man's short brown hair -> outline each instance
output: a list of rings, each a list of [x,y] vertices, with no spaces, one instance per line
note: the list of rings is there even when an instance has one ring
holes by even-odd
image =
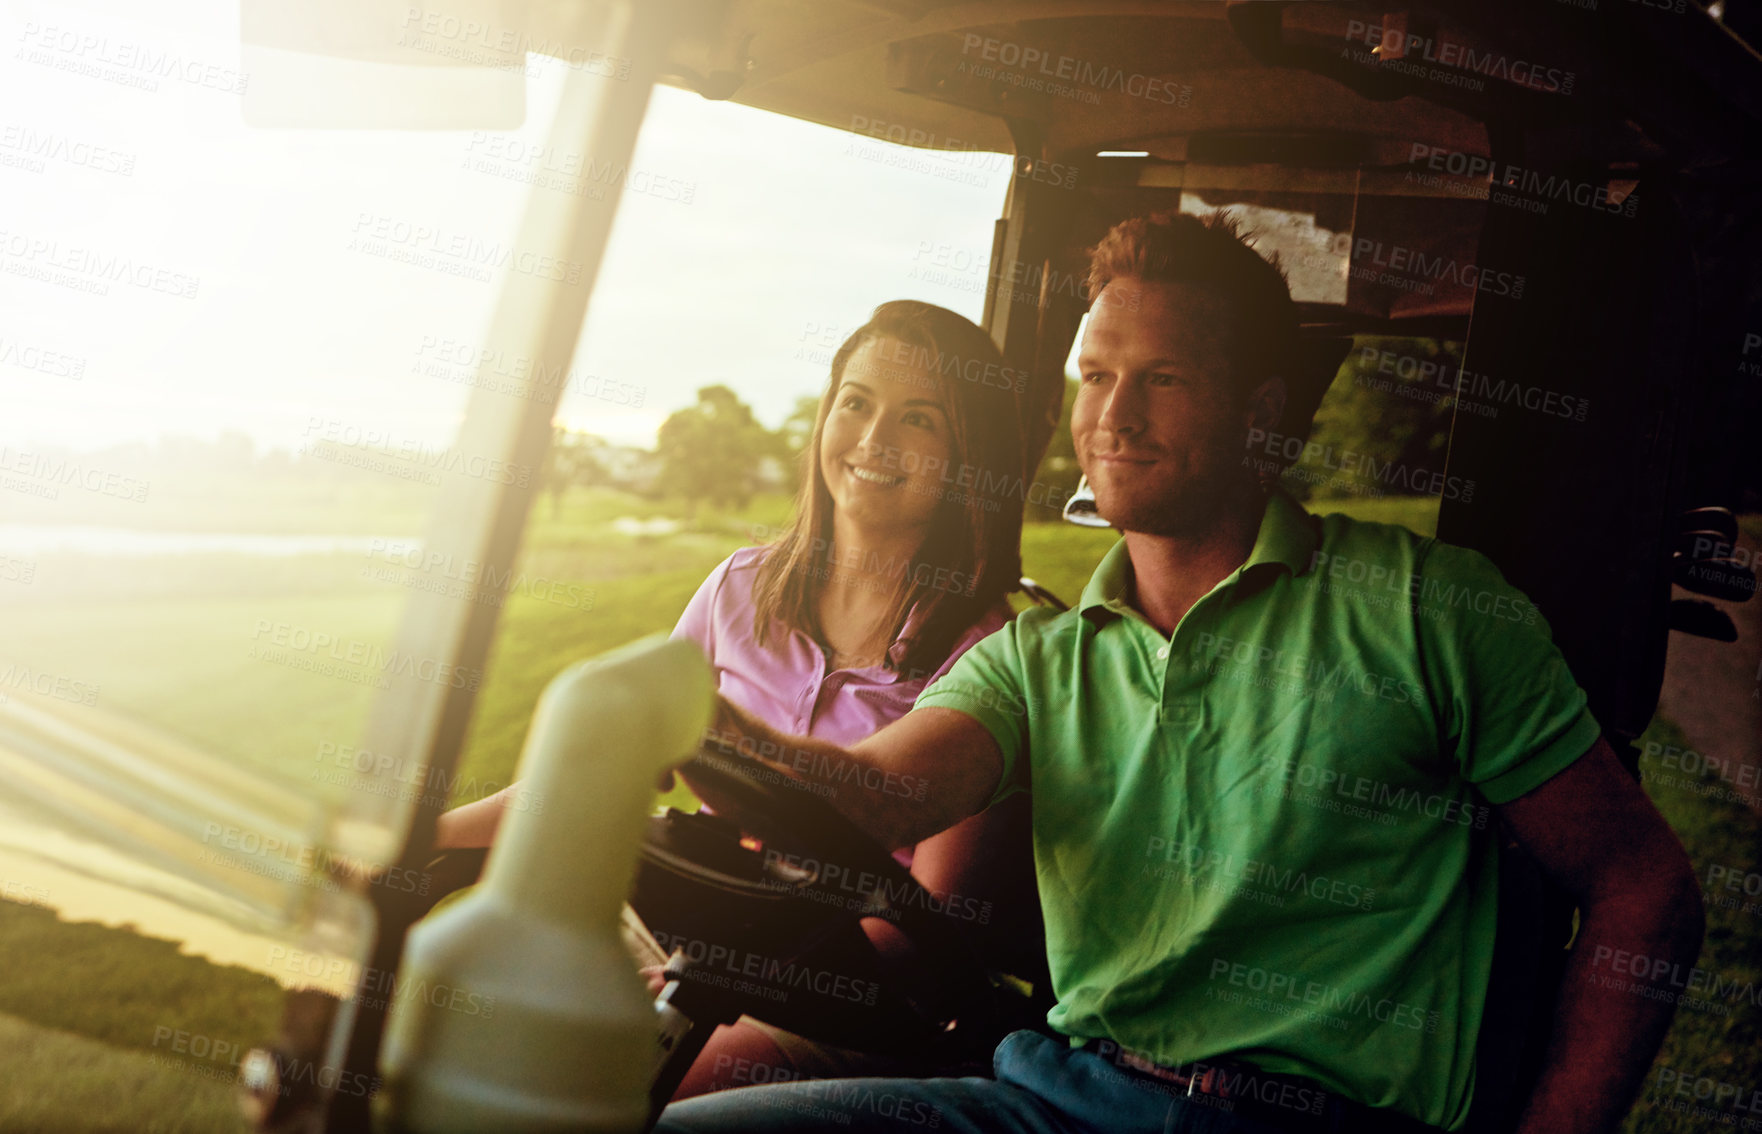
[[[1108,283],[1119,278],[1134,278],[1149,283],[1184,283],[1204,287],[1227,301],[1230,314],[1229,338],[1233,372],[1239,391],[1245,394],[1271,375],[1283,375],[1297,334],[1298,317],[1285,274],[1275,254],[1270,261],[1256,252],[1233,218],[1219,210],[1204,217],[1187,214],[1154,214],[1127,219],[1115,225],[1092,251],[1086,291],[1094,303]]]

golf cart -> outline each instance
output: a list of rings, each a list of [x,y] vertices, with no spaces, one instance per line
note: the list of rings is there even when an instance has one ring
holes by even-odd
[[[561,59],[618,59],[619,90],[587,67],[571,73],[552,133],[562,146],[622,161],[634,146],[653,83],[844,129],[858,145],[916,147],[933,174],[978,154],[1010,154],[1015,170],[985,275],[984,325],[1030,382],[1021,400],[1039,453],[1054,439],[1067,361],[1085,311],[1083,251],[1122,216],[1234,208],[1285,261],[1305,323],[1287,435],[1257,439],[1290,479],[1338,474],[1342,456],[1305,445],[1298,424],[1326,410],[1330,385],[1350,361],[1391,401],[1447,390],[1448,447],[1432,465],[1387,461],[1372,475],[1437,500],[1436,535],[1483,551],[1540,606],[1607,736],[1627,753],[1655,712],[1669,630],[1732,637],[1729,619],[1713,605],[1671,598],[1671,584],[1726,601],[1749,597],[1756,580],[1733,550],[1745,425],[1757,420],[1762,222],[1750,209],[1762,154],[1762,11],[1751,5],[1606,1],[1598,7],[1437,2],[1383,8],[1349,3],[861,0],[484,5],[512,33],[501,41]],[[736,755],[708,753],[692,774],[714,816],[669,815],[649,823],[631,904],[653,935],[837,972],[883,990],[860,1014],[828,999],[782,1009],[763,980],[737,990],[696,979],[691,948],[671,960],[658,1023],[672,1046],[630,1053],[661,1099],[711,1025],[748,1013],[832,1042],[888,1050],[939,1042],[956,1065],[1025,1017],[1005,977],[973,962],[961,932],[889,859],[805,790],[761,778]],[[390,1005],[363,992],[336,1011],[321,998],[290,996],[283,1035],[245,1065],[264,1130],[365,1131],[373,1124],[371,1093],[334,1089],[384,1073]],[[1539,1036],[1521,990],[1547,987],[1564,954],[1560,911],[1514,856],[1496,980],[1505,1012],[1483,1030],[1473,1126],[1501,1130],[1520,1106]],[[426,799],[398,816],[381,860],[345,882],[373,921],[362,976],[408,973],[407,939],[439,896],[479,878],[482,855],[433,853],[433,823],[445,800]],[[377,701],[366,747],[446,777],[461,749],[475,688],[399,679]],[[425,540],[429,549],[510,571],[536,487],[464,477],[450,484]],[[538,272],[509,280],[491,337],[568,366],[592,287]],[[415,594],[402,624],[401,648],[467,670],[483,667],[497,623],[493,606],[456,603],[438,589]],[[473,390],[460,447],[530,467],[552,441],[548,403]],[[520,239],[595,278],[611,230],[612,210],[534,192]],[[890,916],[920,940],[923,964],[904,974],[871,970],[852,937],[862,916]],[[322,55],[326,38],[294,19],[252,21],[243,35],[275,50]],[[566,1127],[534,1092],[525,1112],[518,1078],[500,1086],[509,1129]],[[505,1071],[492,1049],[404,1048],[402,1075],[441,1055]],[[335,1065],[333,1083],[294,1084],[286,1070]],[[435,881],[419,895],[386,882],[413,876]],[[853,906],[839,879],[870,876]]]
[[[1429,4],[1386,10],[1353,4],[1088,2],[1006,5],[898,3],[704,5],[673,15],[631,12],[629,33],[656,80],[926,151],[927,163],[975,150],[1014,154],[1016,175],[994,237],[985,320],[1010,361],[1033,375],[1024,406],[1043,450],[1057,420],[1066,361],[1085,310],[1083,250],[1124,215],[1234,207],[1281,253],[1303,313],[1305,351],[1293,370],[1297,421],[1312,417],[1348,354],[1378,335],[1377,367],[1400,384],[1423,352],[1390,350],[1389,339],[1465,344],[1443,380],[1456,391],[1446,464],[1431,481],[1439,537],[1483,550],[1539,604],[1606,731],[1627,754],[1655,710],[1669,629],[1726,637],[1725,617],[1709,605],[1670,599],[1670,583],[1728,600],[1748,597],[1755,579],[1731,554],[1738,426],[1755,418],[1757,385],[1740,380],[1762,226],[1740,206],[1756,175],[1762,83],[1752,9]],[[728,754],[700,758],[698,781],[718,804],[715,818],[672,815],[651,826],[634,899],[644,917],[675,918],[662,940],[714,941],[732,925],[753,953],[785,957],[853,931],[854,917],[811,916],[833,906],[793,893],[797,914],[739,913],[668,888],[709,885],[775,907],[781,882],[754,845],[790,847],[771,859],[846,864],[888,878],[887,859],[804,792],[761,782]],[[916,921],[940,962],[886,1004],[916,1012],[773,1014],[778,1022],[856,1046],[921,1042],[993,989],[934,918]],[[1497,999],[1513,1016],[1488,1022],[1474,1124],[1499,1130],[1519,1106],[1537,1040],[1518,993]],[[1497,981],[1547,988],[1563,957],[1559,912],[1512,882],[1509,921]],[[693,998],[687,965],[676,961],[667,1010],[714,1021],[767,1012],[763,995]],[[377,1020],[357,1016],[350,1066],[373,1066]],[[1302,470],[1313,462],[1295,425],[1267,453]],[[397,964],[402,922],[384,917],[375,965]],[[361,1109],[332,1104],[328,1129],[356,1129]],[[405,862],[426,864],[418,815]],[[790,885],[827,886],[811,869]]]

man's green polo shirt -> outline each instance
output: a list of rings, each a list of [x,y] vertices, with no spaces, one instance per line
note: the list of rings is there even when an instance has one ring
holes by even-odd
[[[1248,561],[1205,595],[1166,639],[1130,604],[1132,567],[1123,539],[1102,560],[1075,611],[1030,610],[967,652],[916,704],[966,711],[997,737],[1006,768],[998,799],[1032,780],[1034,847],[1056,1003],[1048,1022],[1071,1037],[1107,1038],[1168,1066],[1230,1054],[1273,1072],[1306,1075],[1345,1096],[1453,1130],[1464,1121],[1473,1082],[1472,1060],[1492,954],[1497,874],[1491,808],[1538,787],[1591,747],[1600,732],[1536,609],[1481,555],[1386,525],[1310,515],[1283,492],[1272,495]]]

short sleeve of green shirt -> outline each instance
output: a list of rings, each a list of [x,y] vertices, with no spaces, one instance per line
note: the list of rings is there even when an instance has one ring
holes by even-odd
[[[1028,742],[1027,713],[1019,639],[1024,618],[1033,622],[1038,612],[1029,610],[973,646],[957,660],[951,670],[920,695],[913,708],[936,707],[958,710],[978,720],[994,737],[1003,756],[1003,773],[997,789],[987,807],[1024,788],[1025,754]]]
[[[1438,715],[1445,728],[1445,751],[1454,755],[1462,776],[1494,804],[1506,803],[1528,793],[1570,765],[1596,742],[1600,731],[1539,610],[1480,552],[1433,542],[1419,568],[1419,609],[1429,615],[1418,620],[1418,641]]]

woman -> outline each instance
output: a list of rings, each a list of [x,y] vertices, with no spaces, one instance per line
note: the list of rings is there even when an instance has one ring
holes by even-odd
[[[849,745],[905,714],[923,689],[1009,616],[1003,597],[1017,584],[1025,465],[1022,414],[1012,373],[983,329],[948,310],[913,300],[883,304],[836,352],[808,447],[794,520],[774,543],[738,551],[708,575],[673,631],[700,644],[712,664],[722,696],[778,729]],[[963,898],[959,908],[986,911],[984,933],[999,945],[1040,939],[1029,854],[1027,801],[1020,796],[895,856],[933,893]],[[887,1072],[877,1061],[746,1020],[716,1032],[675,1098],[735,1084],[716,1078],[759,1063],[788,1078]],[[441,817],[440,845],[484,845],[492,835],[505,792]],[[903,948],[896,930],[872,919],[864,929],[885,956]]]

